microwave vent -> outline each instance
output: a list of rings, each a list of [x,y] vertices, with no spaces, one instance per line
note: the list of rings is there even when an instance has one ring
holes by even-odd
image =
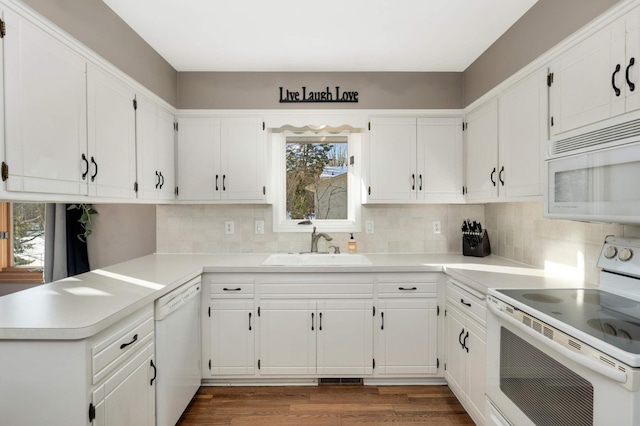
[[[615,143],[619,144],[633,141],[624,141],[627,139],[640,137],[640,118],[622,123],[563,139],[553,141],[550,148],[550,155],[556,155],[595,147],[606,144]]]

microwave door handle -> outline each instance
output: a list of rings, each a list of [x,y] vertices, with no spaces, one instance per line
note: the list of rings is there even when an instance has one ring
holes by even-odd
[[[488,303],[491,312],[501,319],[506,321],[518,329],[536,340],[540,343],[553,349],[575,362],[602,375],[620,383],[627,383],[627,377],[624,372],[605,366],[586,356],[574,352],[564,347],[558,343],[534,331],[501,311],[492,303]]]

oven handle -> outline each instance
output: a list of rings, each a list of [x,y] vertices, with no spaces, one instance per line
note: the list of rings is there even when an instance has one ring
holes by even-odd
[[[605,366],[586,356],[578,354],[564,347],[558,343],[532,330],[501,311],[492,303],[488,303],[491,312],[492,312],[501,319],[505,320],[514,326],[539,342],[555,350],[575,362],[585,367],[609,378],[620,383],[627,383],[627,378],[626,373]]]

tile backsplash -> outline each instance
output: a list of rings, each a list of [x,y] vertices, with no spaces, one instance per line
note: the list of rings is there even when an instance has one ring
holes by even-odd
[[[498,203],[485,205],[486,227],[490,236],[493,254],[527,264],[547,269],[555,269],[563,273],[595,283],[599,282],[599,270],[596,265],[604,238],[608,235],[623,237],[640,237],[640,227],[615,224],[591,223],[562,220],[543,219],[543,202],[526,202],[524,203]]]
[[[157,253],[251,253],[300,252],[309,250],[311,229],[304,233],[272,233],[272,207],[259,205],[159,205],[156,212],[157,220]],[[363,232],[353,234],[360,253],[432,253],[461,252],[461,234],[460,227],[463,219],[468,218],[484,222],[484,205],[390,205],[378,206],[364,205],[362,209]],[[338,245],[343,253],[347,252],[348,233],[329,233],[333,238],[330,245]],[[254,230],[254,220],[264,220],[265,234],[255,235]],[[224,231],[224,221],[234,220],[234,235],[227,235]],[[374,234],[364,234],[364,224],[366,220],[374,220]],[[441,234],[433,234],[432,221],[440,221]],[[322,251],[326,250],[325,240],[321,240],[318,247]]]
[[[490,236],[492,254],[526,264],[547,269],[552,269],[574,277],[597,283],[599,271],[596,264],[602,243],[607,235],[630,237],[640,237],[640,227],[615,224],[589,223],[546,219],[542,217],[543,202],[521,202],[478,205],[365,205],[362,209],[363,232],[354,233],[359,253],[458,253],[462,251],[460,226],[464,218],[481,221]],[[157,222],[157,253],[263,253],[308,251],[310,247],[310,233],[272,233],[272,207],[259,205],[159,205],[156,212]],[[348,233],[330,233],[333,238],[330,245],[338,245],[343,253],[347,251]],[[255,235],[254,220],[264,220],[265,234]],[[225,235],[224,222],[233,219],[235,231],[234,235]],[[374,220],[374,234],[364,233],[365,220]],[[438,234],[432,232],[432,221],[440,221],[442,233]],[[319,249],[324,252],[329,244],[321,239]]]

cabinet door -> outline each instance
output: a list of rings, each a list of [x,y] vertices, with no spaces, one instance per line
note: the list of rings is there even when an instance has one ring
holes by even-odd
[[[211,304],[210,334],[210,345],[211,375],[253,375],[255,371],[255,326],[256,320],[253,301],[216,301]]]
[[[315,309],[317,303],[305,301],[263,301],[261,305],[260,328],[260,375],[293,375],[298,374],[307,375],[316,373],[316,329],[319,324]]]
[[[370,192],[369,201],[408,201],[416,198],[417,179],[416,162],[416,118],[379,118],[371,120],[371,129],[369,133],[369,186]]]
[[[625,16],[626,41],[625,50],[626,55],[625,68],[625,74],[628,74],[628,81],[625,85],[626,93],[626,100],[625,110],[628,112],[640,109],[640,8],[636,8]]]
[[[107,426],[134,425],[151,426],[155,424],[155,381],[150,384],[155,372],[151,365],[152,357],[148,357],[147,351],[144,350],[107,380],[104,385],[105,397],[101,403],[96,404],[96,417],[93,423],[94,426]]]
[[[462,340],[467,332],[464,316],[448,303],[446,308],[445,329],[446,364],[445,375],[445,379],[452,390],[461,398],[466,394],[466,366],[467,354],[462,344]]]
[[[498,120],[497,101],[493,100],[471,112],[467,117],[465,131],[465,167],[466,173],[467,201],[476,200],[486,200],[498,197],[498,170],[497,166],[498,156]]]
[[[137,96],[136,125],[137,167],[138,198],[145,199],[158,199],[173,200],[175,188],[174,169],[174,122],[173,115],[157,104],[141,96]]]
[[[338,375],[369,374],[373,372],[372,312],[374,304],[370,301],[328,301],[318,302],[317,307],[318,322],[317,331],[317,373]]]
[[[102,197],[135,198],[134,184],[136,180],[135,110],[134,105],[135,93],[132,88],[89,63],[87,70],[88,139],[89,155],[89,195]]]
[[[9,178],[6,182],[6,190],[12,191],[36,192],[79,195],[87,195],[86,180],[81,179],[88,164],[82,160],[87,148],[86,64],[85,60],[63,44],[37,27],[10,11],[4,11],[8,36],[3,39],[4,47],[5,133],[6,162],[9,166]]]
[[[541,181],[544,146],[548,138],[546,124],[547,110],[546,70],[542,69],[526,78],[499,96],[499,141],[500,169],[497,174],[500,187],[500,197],[517,197],[541,195]]]
[[[486,364],[486,330],[470,319],[466,320],[468,335],[466,341],[466,346],[469,350],[467,354],[465,350],[467,367],[466,372],[466,386],[469,405],[473,411],[475,415],[471,416],[475,419],[485,418]]]
[[[222,178],[219,168],[220,136],[220,123],[218,119],[212,118],[180,118],[178,122],[178,141],[177,145],[178,167],[178,199],[187,201],[210,200],[215,200],[220,198]]]
[[[376,315],[376,330],[377,340],[375,357],[377,373],[390,375],[401,374],[437,374],[437,299],[424,298],[408,299],[380,300],[379,311]]]
[[[463,182],[462,127],[462,120],[458,118],[420,118],[417,122],[417,166],[418,176],[417,189],[418,199],[436,202],[463,202],[462,186]]]
[[[221,188],[220,197],[224,200],[251,200],[262,201],[266,199],[266,186],[265,165],[267,161],[266,137],[263,128],[263,120],[258,118],[221,118],[220,167],[222,175],[220,184]]]
[[[624,113],[626,88],[625,79],[625,26],[624,17],[590,36],[563,54],[551,64],[550,70],[554,75],[553,82],[550,88],[550,103],[553,122],[550,128],[552,136]],[[621,91],[616,93],[614,86]]]
[[[158,113],[158,147],[157,165],[161,180],[159,187],[159,191],[158,198],[162,200],[175,200],[176,175],[175,156],[175,133],[174,128],[175,118],[172,113],[163,108],[159,108]]]

